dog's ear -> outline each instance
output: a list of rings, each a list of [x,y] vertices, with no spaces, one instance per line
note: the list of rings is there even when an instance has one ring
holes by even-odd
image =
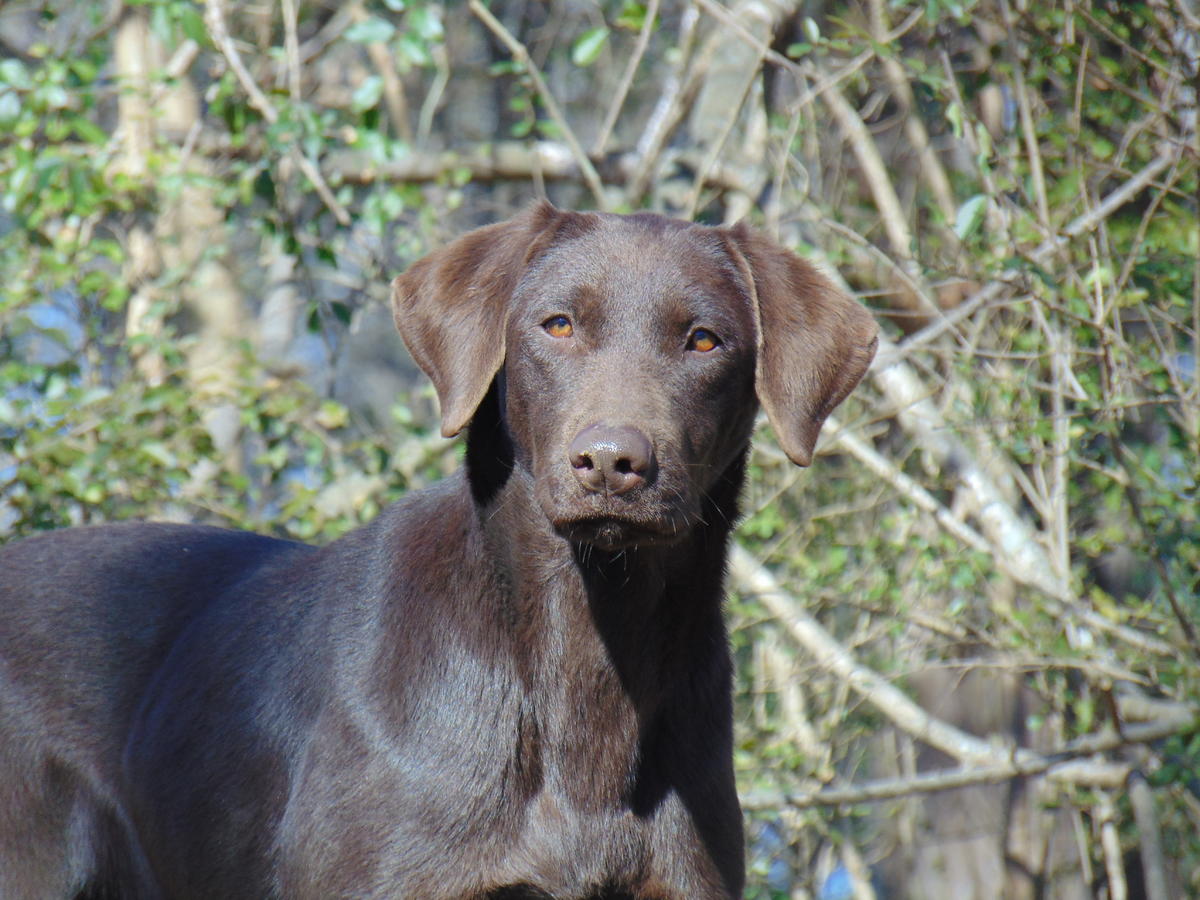
[[[809,466],[820,429],[827,416],[840,404],[866,373],[878,345],[877,326],[866,309],[840,291],[812,265],[740,223],[728,231],[739,265],[753,285],[759,320],[759,342],[756,381],[757,394],[784,451],[794,463]]]
[[[534,251],[537,240],[563,214],[544,201],[508,221],[480,228],[417,261],[391,284],[394,321],[413,358],[432,381],[438,395],[442,416],[441,434],[454,437],[470,421],[504,360],[506,326],[509,300]]]

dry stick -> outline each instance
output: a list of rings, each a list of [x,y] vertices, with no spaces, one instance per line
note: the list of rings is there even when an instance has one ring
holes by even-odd
[[[258,87],[243,62],[226,28],[221,0],[206,0],[206,24],[214,44],[222,53],[248,96],[251,103],[270,124],[278,122],[278,112]],[[289,151],[299,168],[314,186],[322,200],[341,225],[348,226],[352,220],[345,208],[339,203],[315,164],[293,146]]]
[[[862,119],[840,90],[829,90],[822,96],[842,130],[845,142],[850,145],[857,158],[883,221],[884,228],[894,252],[905,258],[911,255],[914,241],[898,196],[887,172],[887,168],[873,138]]]
[[[718,35],[712,35],[682,78],[677,73],[668,78],[663,94],[638,144],[639,163],[627,181],[627,199],[632,202],[644,194],[663,147],[681,120],[687,108],[694,99],[716,48]],[[765,60],[794,72],[803,74],[811,67],[799,66],[776,52],[742,27],[726,8],[710,0],[696,1],[763,56]],[[854,74],[873,58],[873,51],[865,51],[834,73],[821,79],[795,103],[792,111],[794,116],[828,90]],[[683,50],[682,57],[686,58],[696,26],[695,6],[689,5],[685,12]],[[914,25],[921,15],[919,10],[888,36],[892,39],[899,37]]]
[[[397,135],[410,145],[413,140],[412,128],[408,118],[408,105],[402,82],[397,74],[391,52],[384,42],[375,41],[367,44],[366,49],[372,63],[377,70],[383,82],[383,95],[388,108],[388,114]],[[371,18],[359,1],[351,6],[351,16],[356,23],[365,21]]]
[[[771,49],[769,43],[763,41],[743,27],[726,8],[713,0],[696,0],[699,4],[717,18],[745,43],[761,54],[764,60],[787,70],[798,76],[812,77],[811,66],[797,63]],[[861,53],[836,71],[820,79],[804,94],[798,99],[793,108],[793,114],[798,114],[800,110],[857,72],[875,56],[874,51],[868,50]],[[886,36],[888,41],[896,40],[913,27],[923,14],[921,10],[916,10],[901,25]]]
[[[935,520],[949,533],[970,547],[993,558],[997,556],[995,549],[987,539],[972,527],[954,516],[952,512],[921,485],[872,448],[870,444],[843,427],[836,418],[831,416],[826,420],[825,431],[830,434],[829,443],[838,443],[874,474],[885,481],[916,507],[934,516]]]
[[[860,116],[838,88],[824,92],[823,99],[841,128],[845,142],[850,145],[869,187],[893,252],[901,259],[901,267],[908,272],[911,281],[922,282],[913,254],[915,243],[900,201],[874,138]],[[939,317],[941,310],[929,297],[926,290],[916,293],[923,311]]]
[[[422,103],[418,116],[417,145],[426,146],[433,128],[433,119],[451,76],[449,56],[445,43],[441,42],[433,47],[432,52],[436,73]]]
[[[1080,783],[1117,785],[1131,769],[1128,765],[1102,764],[1077,759],[1133,743],[1144,743],[1191,731],[1200,723],[1200,711],[1181,703],[1164,706],[1158,719],[1143,724],[1127,725],[1120,730],[1087,735],[1068,743],[1059,753],[1047,754],[993,743],[973,736],[931,715],[877,673],[861,665],[792,595],[784,591],[773,575],[738,544],[733,545],[729,570],[732,585],[740,594],[757,599],[793,639],[822,669],[850,686],[902,731],[970,766],[965,770],[895,779],[844,789],[831,789],[788,797],[788,801],[800,805],[847,802],[898,796],[911,791],[940,789],[1054,771],[1059,778]]]
[[[1000,569],[1018,582],[1034,588],[1047,598],[1045,608],[1050,615],[1079,621],[1147,652],[1173,657],[1178,651],[1174,646],[1122,624],[1114,623],[1095,611],[1078,606],[1067,582],[1057,577],[1031,526],[1010,504],[996,483],[965,446],[955,438],[930,398],[928,390],[910,366],[902,362],[894,362],[874,373],[875,382],[889,399],[902,425],[943,468],[955,472],[977,505],[976,515],[991,546],[991,554]]]
[[[706,179],[709,173],[716,164],[728,139],[737,123],[748,96],[757,80],[763,57],[761,51],[754,64],[749,68],[747,77],[740,93],[738,102],[732,109],[721,132],[710,146],[695,176],[692,189],[684,209],[683,218],[690,219],[695,216]]]
[[[1010,764],[919,773],[911,776],[873,780],[852,785],[785,793],[767,791],[749,792],[741,797],[742,807],[750,809],[770,809],[785,805],[800,808],[847,805],[881,801],[978,785],[1000,783],[1014,778],[1043,775],[1054,780],[1075,785],[1118,789],[1123,786],[1131,770],[1130,764],[1077,760],[1060,761],[1044,759],[1025,766]]]
[[[1100,834],[1108,885],[1108,900],[1127,900],[1128,892],[1124,869],[1119,835],[1117,829],[1117,813],[1111,795],[1108,791],[1101,791],[1096,806],[1097,817],[1100,823]]]
[[[636,164],[626,186],[626,202],[636,207],[645,193],[664,147],[693,101],[711,60],[715,42],[710,39],[703,51],[693,57],[692,53],[699,17],[695,6],[690,4],[684,10],[680,28],[679,63],[665,79],[662,92],[636,145]]]
[[[695,0],[752,48],[759,49],[763,43],[758,37],[743,27],[730,10],[714,0]],[[907,17],[901,25],[884,35],[884,42],[889,43],[898,39],[908,32],[923,16],[923,10],[917,9]],[[802,68],[799,64],[767,46],[763,54],[766,60],[781,67],[798,70]],[[866,51],[865,55],[869,58],[873,57],[873,51]]]
[[[745,28],[729,10],[715,0],[697,0],[698,4],[729,28],[736,36],[752,48],[761,53],[762,57],[779,66],[790,69],[798,69],[798,64],[770,48],[769,42],[764,42],[757,36]]]
[[[1048,538],[1052,555],[1051,564],[1056,576],[1065,581],[1069,576],[1070,569],[1069,560],[1070,547],[1068,530],[1069,508],[1067,493],[1070,418],[1066,410],[1065,383],[1070,374],[1069,353],[1064,347],[1070,336],[1062,330],[1054,327],[1043,309],[1040,296],[1035,293],[1032,306],[1034,322],[1046,337],[1051,359],[1051,424],[1053,436],[1050,458],[1050,477],[1048,490],[1040,468],[1034,469],[1041,484],[1041,497],[1038,503],[1046,515]],[[1068,640],[1074,643],[1074,635],[1068,631]]]
[[[1016,30],[1016,22],[1007,0],[1001,0],[1001,8],[1009,38],[1006,45],[1014,77],[1020,121],[1030,167],[1030,175],[1033,182],[1039,222],[1048,234],[1050,230],[1049,206],[1039,144],[1024,73],[1014,37]]]
[[[592,149],[593,156],[599,157],[603,155],[617,119],[623,107],[637,70],[645,53],[657,14],[660,0],[649,0],[644,13],[644,20],[632,53],[619,83],[618,90],[609,108]]]
[[[1160,554],[1153,553],[1152,562],[1159,577],[1162,588],[1167,597],[1170,606],[1195,657],[1200,660],[1200,637],[1191,619],[1190,611],[1186,610],[1171,583],[1170,574]],[[1112,450],[1128,477],[1123,487],[1124,492],[1135,520],[1144,533],[1151,534],[1151,528],[1144,515],[1139,494],[1134,486],[1134,462],[1132,454],[1126,445],[1110,433],[1107,438]]]
[[[735,545],[731,554],[729,571],[734,587],[742,594],[755,597],[781,625],[789,635],[813,657],[819,666],[847,684],[867,699],[895,724],[909,734],[963,762],[978,765],[1000,765],[1012,759],[1022,762],[1031,762],[1037,755],[1020,748],[1005,749],[973,736],[930,715],[878,674],[859,665],[832,635],[791,596],[782,589],[777,580],[740,545]]]
[[[600,209],[607,209],[607,202],[599,175],[566,120],[558,105],[527,50],[479,0],[469,0],[469,8],[500,41],[506,46],[513,57],[529,74],[550,118],[558,128],[570,149],[583,177]]]
[[[538,174],[546,180],[579,182],[580,174],[571,150],[563,142],[539,141],[533,145],[522,141],[501,141],[486,148],[435,153],[413,152],[400,159],[378,162],[359,151],[333,150],[324,159],[325,168],[343,181],[364,184],[380,180],[422,182],[438,180],[447,174],[464,169],[470,172],[473,181],[506,179],[527,180]],[[722,190],[753,194],[753,187],[735,167],[718,164],[709,174],[706,182]],[[633,152],[607,160],[603,172],[608,184],[630,184],[641,161]],[[698,154],[683,152],[673,156],[688,168],[698,167],[701,161]]]
[[[903,67],[894,56],[879,56],[885,76],[895,98],[903,111],[905,132],[910,144],[916,148],[919,156],[921,173],[927,182],[948,225],[952,226],[955,220],[957,207],[952,188],[944,168],[938,158],[923,122],[916,112],[913,92]],[[872,39],[881,46],[887,45],[887,13],[883,0],[870,0]],[[952,228],[947,228],[947,238],[953,247],[958,245],[957,236]]]
[[[1085,743],[1071,742],[1061,751],[1041,755],[1023,762],[1010,760],[999,764],[941,770],[894,778],[879,779],[810,791],[781,792],[768,790],[747,792],[742,799],[743,806],[753,809],[770,808],[785,804],[801,808],[823,805],[838,805],[880,801],[923,793],[931,793],[980,784],[998,783],[1017,777],[1044,776],[1058,782],[1081,786],[1123,789],[1138,774],[1131,763],[1110,761],[1093,758],[1097,753],[1135,744],[1141,744],[1183,733],[1196,724],[1194,720],[1186,725],[1171,721],[1093,736]]]
[[[299,46],[297,26],[297,10],[295,0],[282,0],[282,13],[285,31],[285,52],[288,76],[289,94],[293,102],[300,102],[302,95],[302,85],[299,55]]]
[[[775,240],[779,240],[779,226],[782,207],[783,183],[792,158],[791,149],[801,122],[801,108],[797,103],[789,112],[789,125],[786,135],[779,148],[778,155],[778,164],[772,179],[772,188],[764,208],[765,230]],[[807,172],[805,172],[806,182],[801,195],[802,200],[808,193]],[[803,83],[800,76],[793,75],[799,88]]]
[[[1105,631],[1141,649],[1163,655],[1173,655],[1176,651],[1172,645],[1110,621],[1089,609],[1073,609],[1075,600],[1064,580],[1057,577],[1030,527],[1007,502],[990,477],[959,442],[951,438],[948,428],[929,398],[930,394],[913,370],[902,360],[903,351],[885,338],[872,368],[873,377],[899,414],[902,423],[942,465],[954,469],[980,505],[979,517],[985,533],[999,551],[998,558],[1008,560],[1007,570],[1019,581],[1035,588],[1064,606],[1052,606],[1049,611],[1056,615],[1065,613],[1069,607],[1083,624]],[[1071,239],[1091,230],[1144,188],[1179,157],[1179,148],[1167,146],[1142,170],[1104,198],[1096,207],[1072,222],[1059,234],[1047,239],[1028,257],[1040,265]],[[1009,281],[1021,277],[1019,270],[1008,270],[966,303],[970,309],[999,297]]]
[[[1078,217],[1065,227],[1060,234],[1049,238],[1028,254],[1028,259],[1038,265],[1044,265],[1056,251],[1071,239],[1091,231],[1142,190],[1153,182],[1155,178],[1179,159],[1180,149],[1166,145],[1148,165],[1104,198],[1097,206]],[[1001,294],[1026,275],[1026,271],[1014,267],[1006,270],[954,309],[898,344],[889,342],[881,347],[872,366],[873,370],[889,366],[922,346],[932,342],[978,309],[1000,298]]]
[[[821,225],[838,234],[872,256],[879,264],[888,269],[909,288],[912,293],[920,298],[922,305],[931,310],[937,310],[936,322],[945,319],[935,301],[931,298],[925,285],[913,277],[912,273],[881,248],[856,231],[826,216],[822,216]]]
[[[1142,860],[1142,870],[1143,884],[1147,900],[1169,900],[1165,874],[1166,868],[1153,792],[1141,772],[1133,772],[1128,783],[1128,792],[1137,829]]]

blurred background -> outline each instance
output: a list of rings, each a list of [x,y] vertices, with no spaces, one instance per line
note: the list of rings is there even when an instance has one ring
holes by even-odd
[[[1199,2],[1188,0],[504,0],[438,3],[427,0],[8,0],[0,6],[0,540],[52,527],[134,517],[200,521],[325,542],[373,516],[382,504],[455,468],[462,445],[437,436],[435,396],[393,332],[387,282],[424,252],[545,196],[561,207],[657,211],[719,225],[745,219],[821,265],[877,314],[886,335],[870,375],[829,425],[812,469],[795,469],[760,427],[730,577],[729,615],[738,668],[738,777],[748,821],[752,898],[1179,898],[1200,896],[1200,355]]]

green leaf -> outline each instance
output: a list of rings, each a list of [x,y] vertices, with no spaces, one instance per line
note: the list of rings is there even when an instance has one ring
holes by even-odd
[[[21,111],[21,105],[19,97],[15,91],[8,89],[4,89],[0,91],[0,124],[7,124],[16,121]]]
[[[637,0],[625,0],[623,5],[615,20],[615,24],[621,28],[638,31],[644,26],[647,10],[645,5]]]
[[[371,75],[364,79],[351,95],[352,108],[357,112],[363,112],[376,106],[381,97],[383,88],[383,80],[381,76]]]
[[[78,137],[87,143],[99,145],[107,144],[108,136],[103,129],[89,119],[79,115],[72,120],[73,129]],[[0,115],[0,121],[4,116]]]
[[[356,23],[346,30],[345,39],[357,43],[383,43],[388,41],[394,36],[396,29],[391,23],[377,17],[372,17],[363,21]]]
[[[197,8],[186,4],[179,9],[179,23],[184,35],[203,47],[208,44],[208,31]]]
[[[444,35],[444,27],[438,9],[433,6],[415,8],[411,13],[408,20],[410,26],[424,41],[436,43],[441,41]]]
[[[597,60],[603,49],[610,35],[610,29],[604,25],[584,32],[575,42],[572,47],[571,54],[572,61],[576,66],[583,67],[589,66]]]
[[[0,62],[0,82],[22,90],[27,90],[32,87],[32,83],[24,65],[18,59],[6,59]]]
[[[981,225],[986,214],[988,198],[981,193],[973,196],[960,206],[956,215],[954,230],[960,240],[965,240],[976,232]]]

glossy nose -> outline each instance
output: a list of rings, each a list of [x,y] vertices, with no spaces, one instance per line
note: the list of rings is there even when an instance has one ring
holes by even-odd
[[[654,450],[649,439],[639,430],[633,427],[592,424],[581,430],[572,441],[568,449],[569,459],[576,477],[588,491],[623,494],[640,486],[652,475],[655,464]]]

